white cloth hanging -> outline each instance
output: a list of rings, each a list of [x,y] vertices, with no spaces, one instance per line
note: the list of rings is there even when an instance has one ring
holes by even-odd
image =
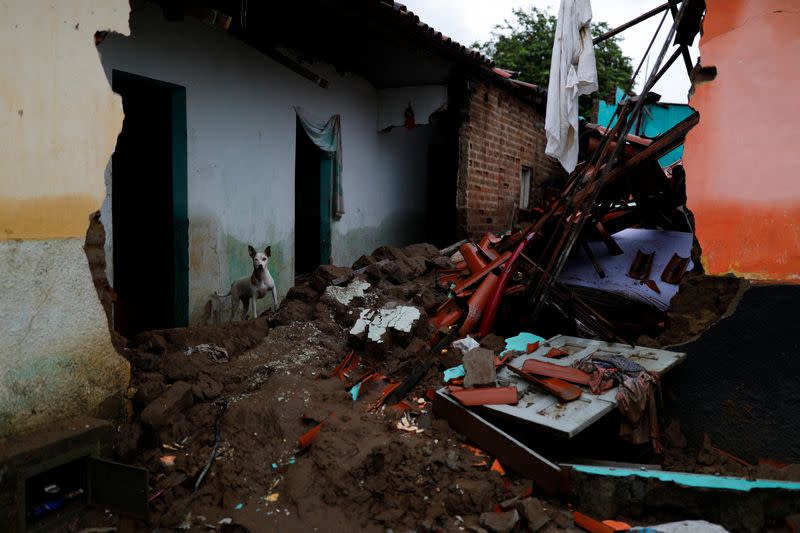
[[[592,16],[590,0],[561,0],[552,53],[546,112],[545,126],[547,141],[545,153],[558,159],[567,172],[572,172],[577,165],[578,151],[578,96],[586,94],[590,94],[598,89],[598,80],[590,25]]]

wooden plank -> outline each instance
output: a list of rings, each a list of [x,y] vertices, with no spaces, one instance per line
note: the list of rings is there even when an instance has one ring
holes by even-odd
[[[447,388],[445,387],[434,393],[433,412],[437,418],[444,418],[453,429],[466,436],[484,451],[499,459],[505,467],[531,480],[535,486],[550,495],[566,494],[570,492],[569,478],[559,466],[539,454],[476,413],[464,407],[447,394]]]

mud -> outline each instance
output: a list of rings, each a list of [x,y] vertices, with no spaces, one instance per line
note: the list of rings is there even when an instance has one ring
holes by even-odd
[[[671,301],[667,316],[667,328],[658,336],[654,338],[643,336],[636,341],[638,345],[662,348],[687,343],[697,338],[717,322],[734,311],[737,303],[750,284],[745,279],[729,276],[710,276],[699,274],[691,274],[681,283],[678,294]]]
[[[292,288],[278,311],[251,321],[142,333],[129,341],[124,351],[132,363],[131,419],[117,428],[114,447],[118,459],[148,468],[151,474],[151,526],[125,519],[115,524],[121,530],[136,530],[154,526],[204,531],[226,517],[252,531],[338,531],[433,530],[456,531],[479,526],[482,513],[494,513],[497,503],[529,495],[531,482],[489,470],[492,458],[475,455],[445,423],[432,419],[425,391],[440,384],[442,370],[457,361],[441,360],[424,378],[414,396],[412,417],[421,433],[401,431],[396,426],[405,413],[390,407],[371,410],[386,382],[366,384],[355,402],[341,381],[330,373],[353,348],[365,356],[365,367],[399,380],[429,355],[433,330],[427,324],[426,313],[447,297],[435,287],[433,269],[449,262],[428,245],[415,245],[404,250],[385,247],[360,262],[379,266],[359,276],[358,288],[369,287],[353,295],[324,290],[332,279],[350,274],[352,269],[323,267],[309,277],[309,283]],[[349,334],[361,308],[377,309],[395,304],[418,308],[420,317],[409,331],[391,331],[378,344]],[[224,404],[226,408],[221,416],[221,441],[215,462],[196,493],[193,487],[215,444],[214,426]],[[204,351],[187,355],[187,349],[202,344],[218,345],[228,352],[228,361],[220,363]],[[322,430],[308,449],[300,450],[297,438],[321,422]],[[550,505],[547,516],[553,531],[558,507]],[[336,298],[351,298],[347,306]]]

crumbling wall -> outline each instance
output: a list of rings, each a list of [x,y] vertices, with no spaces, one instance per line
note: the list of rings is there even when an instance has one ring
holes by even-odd
[[[703,249],[703,263],[707,273],[714,274],[735,273],[743,277],[797,283],[800,279],[800,182],[797,178],[797,136],[794,130],[800,116],[800,107],[796,103],[796,88],[800,80],[800,63],[796,60],[800,41],[800,13],[797,0],[707,0],[707,10],[700,47],[702,65],[716,68],[716,78],[696,84],[690,103],[700,114],[700,123],[689,133],[685,144],[684,163],[687,175],[688,206],[695,215],[698,238]]]
[[[106,318],[93,283],[83,248],[90,215],[100,207],[104,197],[103,172],[113,150],[123,117],[119,98],[114,95],[103,74],[93,39],[96,30],[128,31],[128,0],[84,0],[50,3],[21,0],[0,0],[0,45],[4,55],[0,67],[0,243],[0,437],[64,417],[80,414],[110,414],[121,404],[129,379],[129,366],[111,344]]]
[[[544,154],[546,142],[543,111],[492,83],[476,80],[467,105],[467,112],[461,127],[459,157],[459,187],[457,201],[460,228],[466,235],[476,236],[486,232],[508,229],[509,217],[514,204],[520,200],[521,171],[523,166],[532,168],[531,196],[530,205],[534,204],[542,184],[562,175],[558,162]]]

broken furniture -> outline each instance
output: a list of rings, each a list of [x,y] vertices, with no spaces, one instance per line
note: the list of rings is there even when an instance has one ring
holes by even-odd
[[[6,521],[7,531],[24,532],[48,531],[83,511],[88,505],[95,505],[144,520],[147,516],[148,471],[144,469],[110,461],[104,458],[111,455],[113,428],[110,422],[84,417],[59,422],[40,430],[7,439],[0,444],[0,514]]]
[[[579,399],[563,403],[554,395],[520,377],[507,367],[498,372],[498,385],[503,386],[513,385],[517,387],[520,397],[517,405],[486,405],[482,407],[490,414],[503,416],[550,431],[567,438],[572,438],[605,415],[616,409],[618,405],[616,397],[619,387],[614,387],[600,395],[593,395],[587,387]],[[672,369],[685,358],[685,354],[650,348],[558,335],[544,342],[532,353],[520,355],[507,364],[517,369],[524,369],[527,361],[534,361],[567,367],[577,367],[579,363],[595,356],[620,356],[641,366],[647,371],[660,376]],[[546,356],[553,348],[569,354],[557,359]]]

